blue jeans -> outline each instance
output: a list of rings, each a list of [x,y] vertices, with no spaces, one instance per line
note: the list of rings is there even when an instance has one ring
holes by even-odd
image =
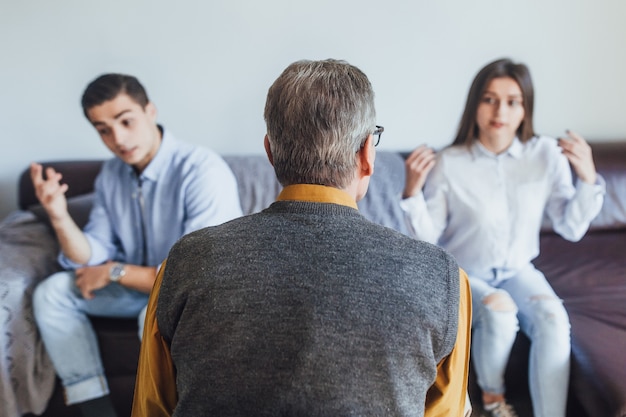
[[[54,366],[65,388],[67,405],[101,397],[109,393],[108,385],[105,377],[97,340],[88,315],[119,318],[139,318],[139,336],[143,330],[143,319],[149,295],[113,283],[95,292],[95,297],[90,300],[84,299],[75,284],[75,274],[70,271],[63,271],[50,276],[36,287],[33,297],[33,306],[35,318],[44,343]]]
[[[562,302],[554,292],[542,273],[530,264],[518,271],[495,270],[488,276],[476,276],[468,272],[472,293],[473,313],[472,360],[477,376],[478,385],[485,392],[496,394],[505,394],[504,373],[517,332],[519,328],[528,336],[531,342],[529,362],[529,384],[535,417],[565,417],[570,367],[570,325],[568,316]],[[517,308],[497,309],[484,303],[484,298],[498,292],[502,295],[509,294]]]

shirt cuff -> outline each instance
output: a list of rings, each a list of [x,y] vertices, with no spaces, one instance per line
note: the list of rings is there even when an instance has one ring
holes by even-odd
[[[576,185],[577,193],[580,193],[582,196],[590,198],[603,195],[606,193],[606,183],[603,177],[599,174],[597,174],[595,184],[590,184],[579,179],[577,180]]]
[[[421,192],[416,195],[411,197],[406,198],[402,198],[400,194],[399,199],[400,199],[399,204],[400,208],[406,213],[412,214],[413,213],[417,213],[427,209],[427,207],[423,192]]]

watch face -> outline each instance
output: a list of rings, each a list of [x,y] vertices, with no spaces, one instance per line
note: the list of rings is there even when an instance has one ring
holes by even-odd
[[[119,263],[116,263],[111,267],[110,272],[110,277],[111,281],[115,282],[119,281],[121,277],[125,275],[124,265]]]

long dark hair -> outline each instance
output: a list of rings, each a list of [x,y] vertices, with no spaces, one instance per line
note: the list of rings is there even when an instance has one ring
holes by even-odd
[[[492,79],[497,78],[508,77],[514,79],[521,89],[525,113],[524,118],[517,131],[517,136],[520,141],[524,142],[535,136],[533,124],[534,91],[531,77],[527,66],[521,63],[515,63],[509,59],[500,59],[488,64],[480,70],[474,79],[469,91],[465,107],[459,126],[457,133],[452,145],[470,145],[478,136],[478,126],[476,121],[477,111],[481,99],[487,87]]]

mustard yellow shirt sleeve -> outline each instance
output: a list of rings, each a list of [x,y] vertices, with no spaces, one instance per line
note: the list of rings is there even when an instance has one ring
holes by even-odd
[[[451,353],[438,364],[438,372],[435,382],[428,392],[425,409],[425,417],[446,416],[460,416],[469,415],[468,411],[471,407],[467,393],[470,347],[472,307],[471,298],[471,292],[467,275],[464,270],[460,269],[460,290],[459,319],[456,343]]]
[[[153,417],[172,416],[177,400],[177,394],[175,372],[169,347],[160,334],[156,318],[156,308],[165,266],[165,261],[161,266],[149,297],[142,340],[131,417]]]

